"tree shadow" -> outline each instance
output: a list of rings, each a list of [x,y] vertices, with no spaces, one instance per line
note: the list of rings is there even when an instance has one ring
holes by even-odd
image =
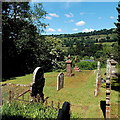
[[[30,118],[26,118],[22,116],[16,116],[6,115],[2,115],[2,119],[0,120],[34,120]]]
[[[16,77],[12,77],[10,78],[2,78],[2,79],[1,83],[2,82],[9,80],[13,80],[17,78]]]

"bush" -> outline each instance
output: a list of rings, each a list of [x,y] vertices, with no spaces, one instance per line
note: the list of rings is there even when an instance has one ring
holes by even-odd
[[[9,118],[14,118],[14,120],[22,120],[20,119],[25,120],[23,119],[27,120],[26,119],[32,120],[47,119],[51,118],[52,119],[56,119],[57,117],[58,111],[55,109],[53,109],[49,107],[45,107],[41,104],[35,103],[29,104],[25,104],[14,102],[12,103],[4,104],[2,107],[2,119],[7,120],[8,118],[11,119]]]
[[[93,70],[97,68],[97,62],[95,61],[92,62],[88,61],[82,61],[77,64],[80,69],[83,70]]]
[[[53,67],[53,71],[58,71],[58,72],[66,70],[65,69],[65,65],[66,65],[64,61],[59,61],[58,63],[58,61],[54,63]]]

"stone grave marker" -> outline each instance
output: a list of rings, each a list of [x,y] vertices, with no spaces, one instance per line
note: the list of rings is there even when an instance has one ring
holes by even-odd
[[[101,73],[100,66],[100,62],[98,61],[97,65],[97,69],[96,82],[96,87],[94,91],[94,96],[97,96],[98,95],[100,91],[101,81]]]
[[[66,66],[67,76],[71,76],[70,77],[74,75],[72,72],[72,61],[70,59],[70,54],[68,57],[68,60],[66,61],[67,67]]]
[[[111,73],[110,75],[111,70],[111,66],[109,58],[107,61],[106,75],[106,118],[110,118],[110,114],[111,108],[109,107],[111,107],[110,103],[110,99],[111,87],[111,78],[110,77]]]
[[[59,73],[57,77],[57,90],[59,90],[63,88],[64,86],[64,74],[63,73]]]
[[[59,109],[58,116],[57,115],[57,120],[70,120],[70,103],[65,101],[63,104],[62,109]]]
[[[44,73],[43,69],[41,67],[38,67],[34,70],[33,75],[33,82],[31,86],[31,97],[32,97],[36,100],[34,101],[38,101],[39,103],[39,101],[44,102],[44,97],[43,90],[45,82]]]
[[[111,118],[111,97],[110,99],[111,93],[111,77],[114,77],[112,78],[117,77],[117,73],[116,68],[117,61],[114,60],[112,55],[110,60],[109,58],[107,61],[106,77],[106,118]]]
[[[118,77],[117,76],[117,69],[116,71],[117,60],[116,62],[113,58],[110,60],[111,68],[111,76],[114,78]]]
[[[74,69],[76,72],[80,72],[81,71],[77,65],[78,60],[76,56],[75,59],[75,65]]]

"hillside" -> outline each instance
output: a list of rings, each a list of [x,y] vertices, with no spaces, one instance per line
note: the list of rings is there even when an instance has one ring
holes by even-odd
[[[46,35],[49,36],[60,38],[64,40],[67,39],[65,40],[69,39],[68,40],[70,39],[74,41],[77,40],[82,40],[84,37],[84,40],[88,40],[88,39],[94,42],[115,42],[116,40],[116,33],[117,35],[116,30],[115,28],[110,28],[112,29],[105,29],[99,30],[95,31],[97,30],[90,32],[82,32],[70,34],[66,34],[54,35]]]

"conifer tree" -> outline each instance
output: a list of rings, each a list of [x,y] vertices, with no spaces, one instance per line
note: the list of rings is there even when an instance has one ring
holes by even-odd
[[[118,12],[118,17],[117,21],[119,22],[115,23],[115,24],[117,28],[116,27],[117,32],[117,36],[118,46],[118,61],[120,64],[120,0],[118,3],[118,7],[116,8]]]

